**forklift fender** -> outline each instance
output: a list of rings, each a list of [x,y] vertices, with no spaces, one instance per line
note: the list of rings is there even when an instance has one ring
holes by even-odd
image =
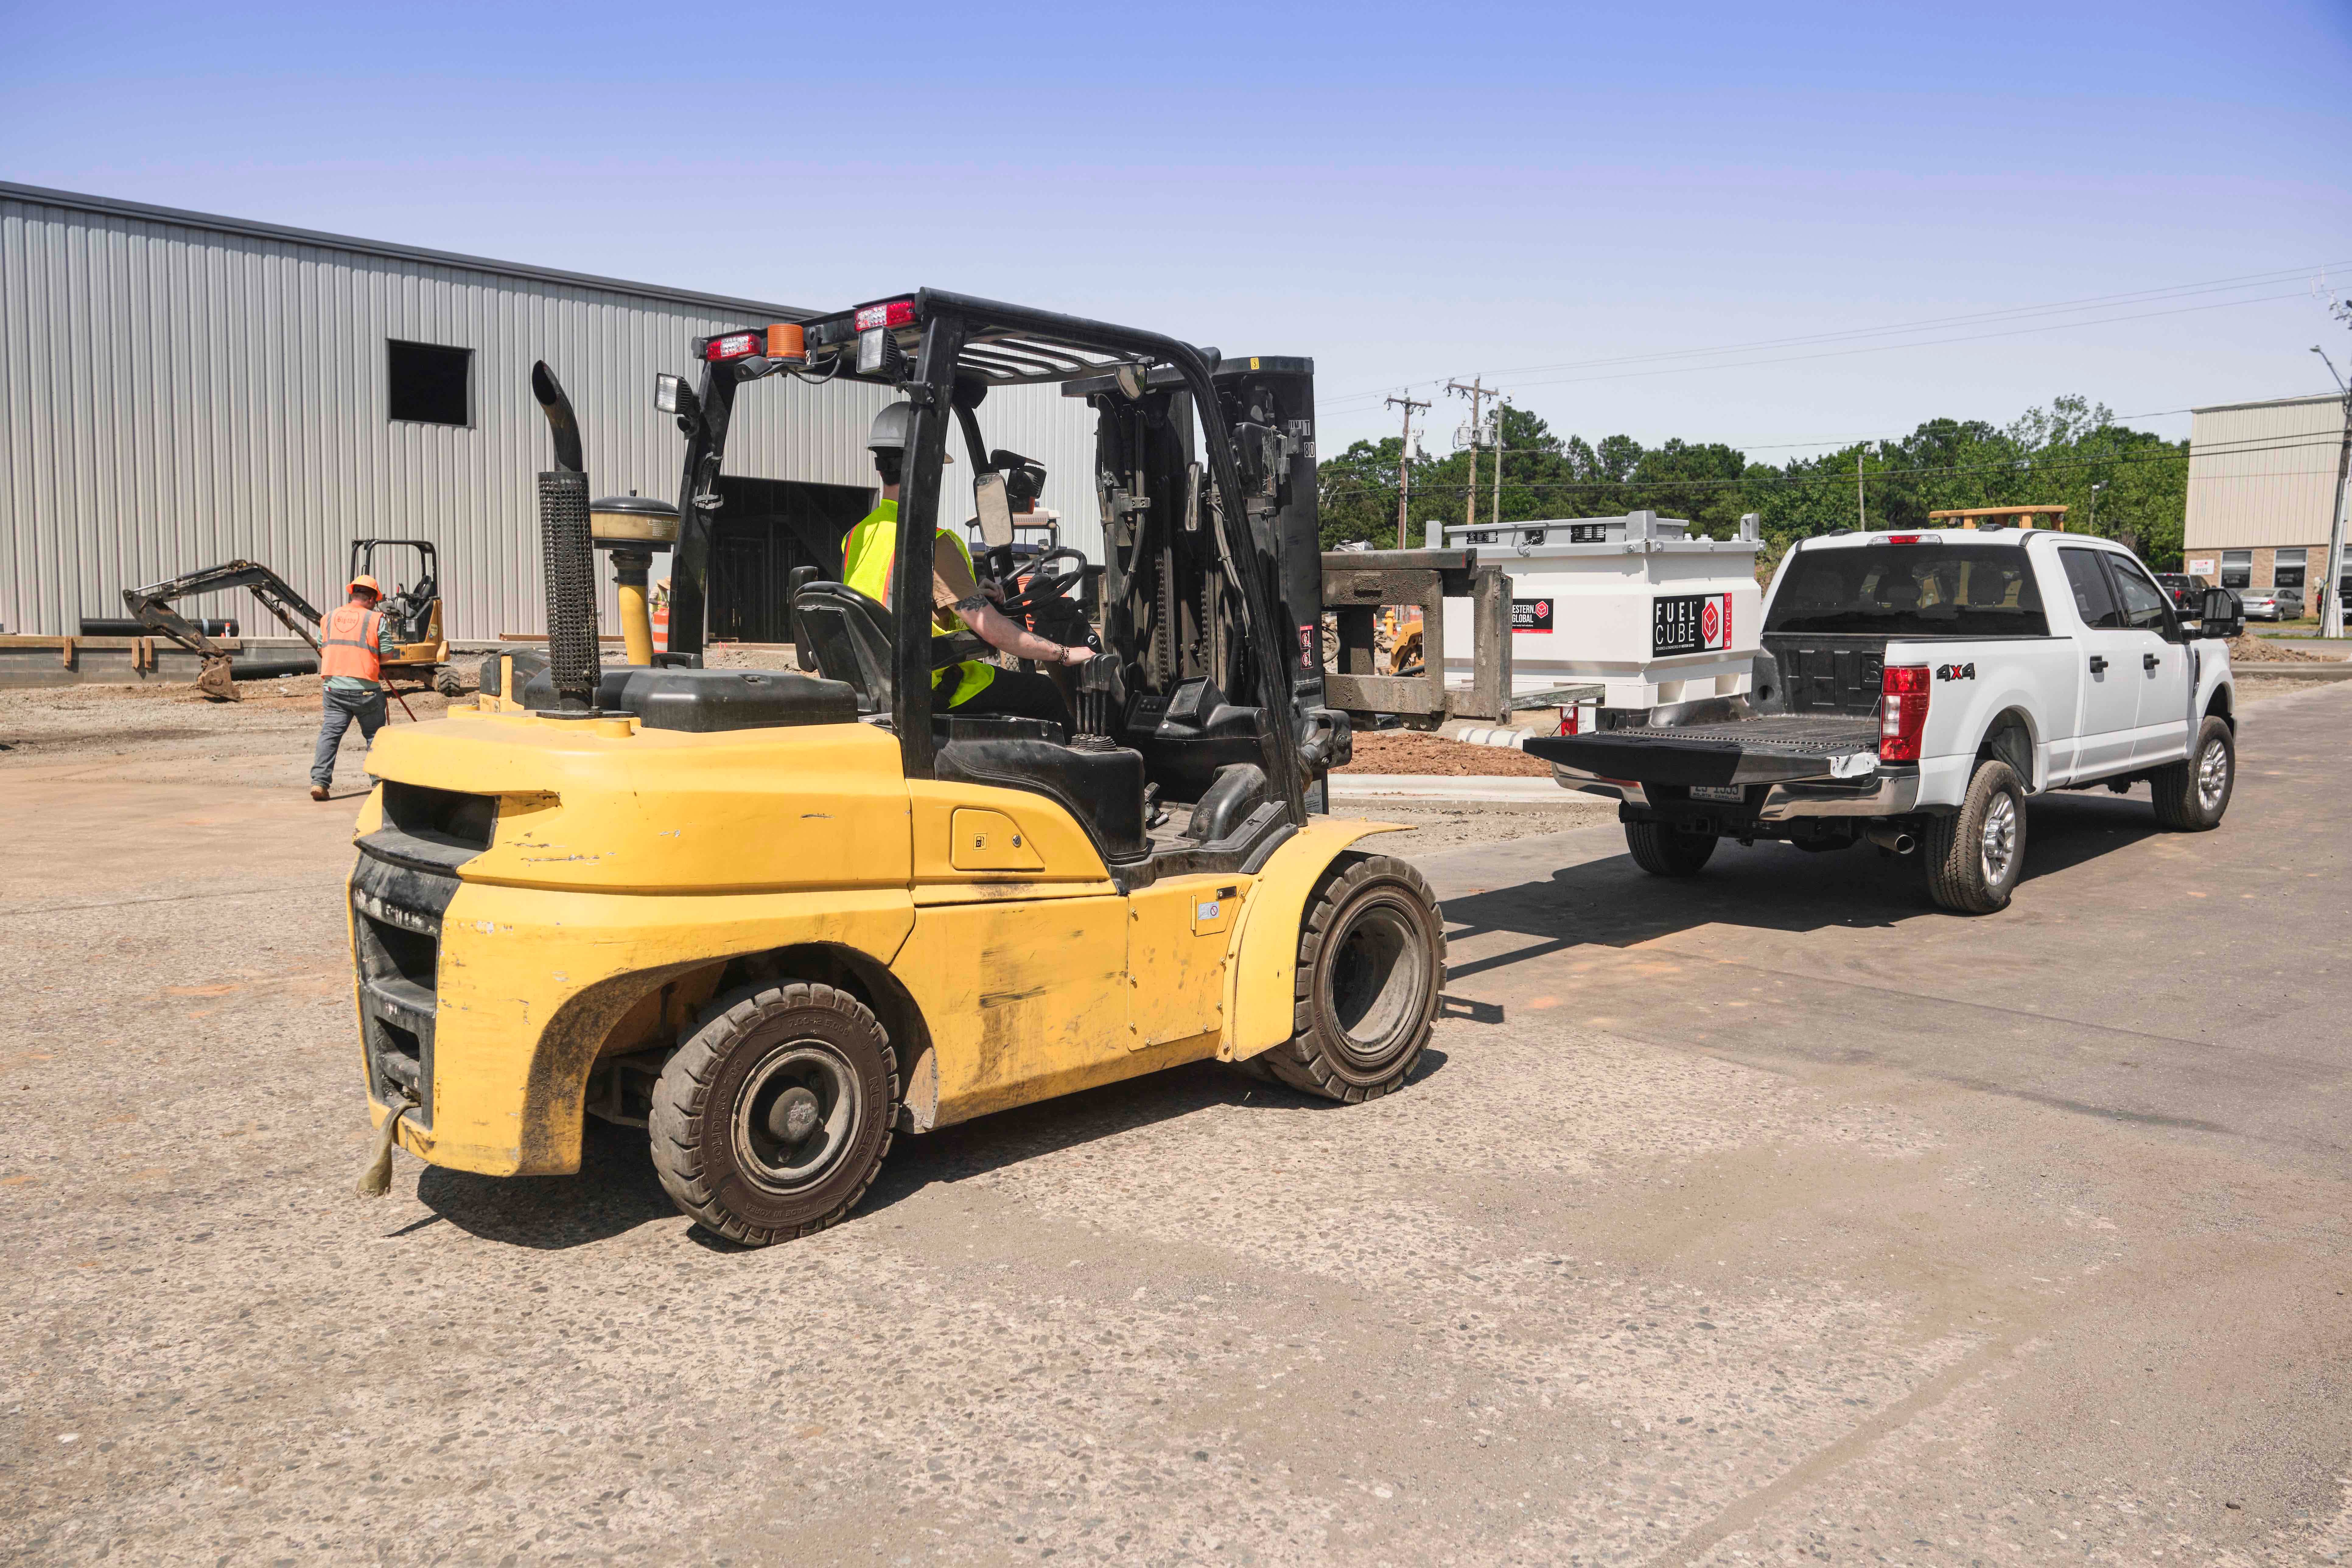
[[[1324,818],[1285,840],[1256,876],[1229,950],[1227,1016],[1231,1022],[1217,1055],[1222,1061],[1251,1058],[1290,1038],[1295,1030],[1296,977],[1300,931],[1309,898],[1333,862],[1359,840],[1374,834],[1404,830],[1402,825]]]

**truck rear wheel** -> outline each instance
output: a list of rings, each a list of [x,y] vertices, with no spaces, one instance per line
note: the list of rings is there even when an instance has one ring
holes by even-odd
[[[1444,943],[1440,909],[1425,880],[1411,864],[1387,857],[1351,852],[1338,858],[1310,899],[1297,952],[1293,1037],[1253,1058],[1280,1081],[1303,1091],[1349,1103],[1386,1095],[1406,1079],[1428,1043],[1444,976]]]
[[[1687,877],[1699,871],[1712,856],[1717,841],[1715,834],[1685,832],[1661,821],[1636,821],[1624,824],[1628,847],[1638,867],[1652,874],[1665,877]]]
[[[793,984],[740,991],[706,1012],[700,1027],[666,1064],[656,1087],[647,1126],[654,1162],[662,1185],[683,1212],[728,1239],[758,1247],[821,1230],[843,1218],[870,1185],[891,1143],[898,1089],[893,1049],[873,1013],[852,995],[823,984]]]
[[[2173,831],[2207,831],[2218,826],[2226,811],[2234,784],[2234,739],[2228,723],[2215,715],[2203,719],[2188,760],[2157,770],[2150,777],[2152,803],[2159,825]]]
[[[2026,844],[2026,804],[2024,789],[2016,773],[2003,761],[1979,761],[1958,811],[1928,818],[1923,847],[1930,894],[1940,907],[1959,912],[1990,913],[2006,907],[2021,876]]]

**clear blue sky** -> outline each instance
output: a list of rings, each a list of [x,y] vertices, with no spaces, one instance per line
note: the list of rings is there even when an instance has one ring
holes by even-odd
[[[1484,372],[1565,432],[1732,440],[1775,458],[1791,443],[1898,433],[1933,414],[2004,420],[2058,392],[2083,392],[2126,414],[2328,388],[2309,343],[2352,347],[2308,293],[2322,263],[2340,297],[2352,287],[2352,5],[1880,6],[1060,5],[53,6],[5,0],[0,177],[827,309],[926,283],[1153,326],[1231,352],[1310,353],[1319,361],[1327,446],[1395,428],[1381,391]],[[2103,308],[1726,354],[1699,352],[2135,293]],[[2269,274],[2200,294],[2153,292]],[[2140,421],[2179,436],[2187,418]]]

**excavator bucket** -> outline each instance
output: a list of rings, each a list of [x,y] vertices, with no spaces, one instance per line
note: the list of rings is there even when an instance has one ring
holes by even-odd
[[[230,658],[224,656],[205,660],[195,684],[196,689],[209,700],[219,701],[239,701],[242,698],[232,678]]]

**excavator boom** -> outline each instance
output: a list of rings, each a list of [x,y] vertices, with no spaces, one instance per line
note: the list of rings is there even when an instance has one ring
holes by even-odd
[[[230,674],[230,655],[201,629],[169,606],[175,601],[193,595],[245,587],[316,654],[320,651],[316,630],[321,614],[270,568],[257,563],[238,560],[205,568],[168,580],[122,592],[127,609],[143,626],[198,655],[205,661],[196,684],[202,692],[219,700],[235,700],[237,695]]]

